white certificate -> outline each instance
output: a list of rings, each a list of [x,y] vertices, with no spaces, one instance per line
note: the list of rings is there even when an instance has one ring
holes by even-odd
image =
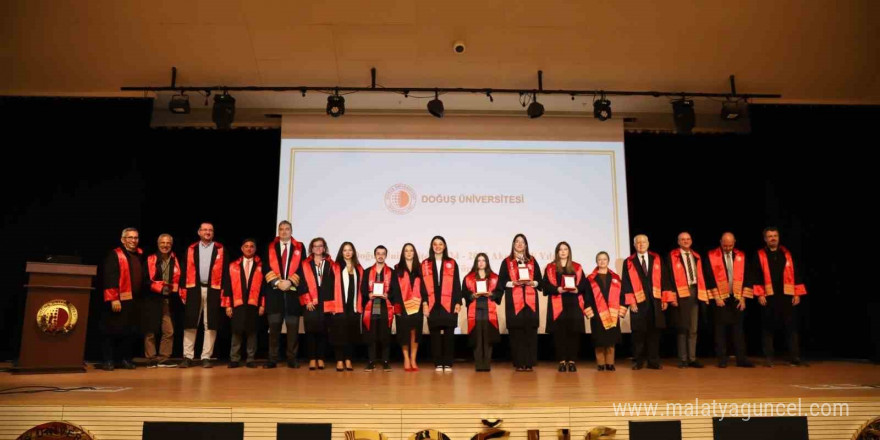
[[[531,277],[527,266],[520,266],[518,270],[519,280],[520,281],[531,281]]]
[[[563,275],[564,284],[563,287],[566,290],[576,290],[575,276],[571,275]]]
[[[384,296],[384,283],[373,283],[372,296],[376,297],[380,297]]]
[[[476,292],[474,293],[488,293],[487,282],[486,280],[479,280],[477,281],[476,282]]]

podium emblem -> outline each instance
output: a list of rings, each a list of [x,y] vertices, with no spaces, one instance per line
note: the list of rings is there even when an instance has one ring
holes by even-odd
[[[43,332],[51,334],[65,334],[70,332],[75,328],[77,321],[77,310],[73,304],[65,300],[57,299],[48,302],[42,305],[37,313],[36,320],[38,326]]]

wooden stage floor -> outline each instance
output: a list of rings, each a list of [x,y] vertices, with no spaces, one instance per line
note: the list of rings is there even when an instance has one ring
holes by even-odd
[[[833,399],[838,398],[880,400],[880,366],[864,363],[834,361],[816,362],[807,367],[778,366],[749,369],[730,367],[721,370],[709,362],[704,369],[677,369],[669,359],[662,370],[631,371],[628,362],[619,362],[617,372],[597,372],[594,363],[581,362],[577,373],[557,373],[555,364],[544,362],[532,373],[514,372],[508,364],[494,364],[492,372],[474,372],[472,364],[457,364],[452,372],[437,373],[425,363],[419,372],[404,372],[398,363],[391,372],[364,372],[362,363],[352,372],[335,372],[334,363],[322,371],[310,371],[306,368],[288,369],[283,363],[276,369],[228,369],[222,362],[209,369],[198,367],[186,369],[169,368],[104,371],[90,369],[84,374],[0,375],[0,389],[25,386],[84,387],[122,387],[121,392],[51,392],[0,395],[0,405],[49,405],[204,406],[231,405],[239,407],[330,407],[363,406],[382,408],[452,406],[470,407],[573,406],[612,402],[719,400],[746,400]],[[842,387],[838,385],[854,385],[862,387]]]

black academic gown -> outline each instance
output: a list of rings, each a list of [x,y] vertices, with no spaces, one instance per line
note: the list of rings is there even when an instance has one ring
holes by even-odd
[[[744,312],[737,309],[739,301],[736,299],[731,289],[731,295],[726,298],[724,307],[719,307],[716,303],[714,299],[710,299],[708,308],[711,307],[714,322],[724,325],[731,325],[736,323]],[[705,279],[707,290],[716,289],[718,288],[717,282],[712,271],[710,261],[707,255],[703,263],[705,265],[709,265],[708,273]],[[746,287],[751,285],[752,270],[750,266],[750,260],[746,258],[744,268],[744,281],[743,286]],[[741,251],[735,251],[734,259],[738,256],[746,257]],[[732,287],[732,280],[728,280],[728,284]]]
[[[121,300],[121,312],[112,312],[112,301],[104,301],[102,310],[101,329],[105,335],[125,335],[139,331],[140,318],[138,305],[143,301],[141,297],[149,292],[149,278],[145,258],[142,254],[132,253],[124,251],[129,267],[129,273],[131,278],[132,300]],[[103,289],[118,288],[120,275],[119,259],[114,249],[108,253],[104,261]]]
[[[779,249],[775,253],[765,248],[767,255],[774,295],[766,297],[767,305],[761,307],[762,322],[765,329],[782,329],[786,324],[791,325],[797,321],[797,309],[803,305],[796,306],[792,305],[793,296],[783,293],[784,284],[783,279],[785,263],[785,254]],[[765,285],[764,274],[756,251],[752,257],[752,285]],[[792,255],[792,260],[794,267],[795,284],[803,284],[803,280],[797,259]]]
[[[318,286],[318,303],[314,311],[308,311],[307,307],[303,306],[304,329],[306,333],[326,333],[327,329],[324,310],[324,301],[334,301],[335,276],[331,261],[325,259],[321,282]],[[297,292],[301,297],[309,294],[309,287],[302,266],[297,271],[301,281],[297,288]],[[315,279],[318,275],[314,260],[308,261]],[[304,260],[303,264],[307,264]]]
[[[541,286],[535,287],[534,300],[535,310],[532,310],[527,304],[523,298],[524,305],[519,314],[515,314],[515,305],[512,297],[514,288],[506,288],[507,283],[511,281],[511,277],[506,262],[502,262],[499,272],[499,280],[496,290],[501,290],[503,294],[505,311],[506,325],[508,329],[514,328],[524,328],[537,330],[539,326],[539,315],[540,305],[538,297],[538,292]],[[542,280],[540,267],[536,260],[534,263],[534,280],[538,281]],[[521,295],[525,295],[526,289],[522,289]]]
[[[673,270],[675,262],[671,260],[671,254],[667,259],[664,269],[665,273],[661,281],[666,284],[662,290],[673,292],[678,303],[678,307],[669,306],[671,317],[675,326],[679,329],[689,329],[692,315],[694,302],[698,304],[698,313],[703,316],[706,309],[706,304],[702,301],[700,301],[697,294],[692,295],[688,297],[679,297],[677,291]],[[694,254],[694,265],[693,270],[697,271],[697,265],[702,261],[702,272],[705,282],[708,283],[708,279],[711,275],[709,260],[702,255],[698,259]],[[683,254],[680,260],[681,264],[685,264]]]
[[[476,345],[477,326],[484,325],[487,327],[488,343],[492,344],[497,343],[500,339],[500,331],[489,320],[489,301],[493,301],[499,306],[502,299],[502,295],[497,288],[490,297],[482,296],[478,298],[474,298],[474,293],[468,288],[467,283],[462,282],[462,295],[466,305],[463,311],[465,314],[473,302],[477,302],[475,317],[475,325],[474,330],[468,334],[470,347]]]
[[[193,255],[195,278],[195,287],[187,289],[184,317],[184,329],[199,329],[199,318],[202,307],[201,298],[201,277],[199,259],[199,243],[196,243]],[[224,316],[221,305],[221,290],[210,287],[210,280],[208,280],[207,296],[208,330],[219,330],[221,316]],[[224,255],[222,263],[222,272],[221,280],[227,276],[229,260],[228,262],[229,249],[224,247]],[[181,271],[180,288],[185,288],[188,282],[187,277],[187,262],[181,262]],[[216,260],[218,249],[215,242],[211,257],[212,262]],[[183,254],[188,255],[188,251]]]
[[[618,318],[617,325],[609,329],[605,329],[601,320],[592,290],[592,286],[590,286],[589,295],[585,295],[588,299],[587,306],[592,307],[594,314],[590,320],[591,332],[591,337],[594,347],[612,347],[621,341],[621,318]],[[609,304],[609,297],[612,280],[611,272],[603,276],[597,274],[595,280],[606,303]],[[619,302],[621,307],[625,307],[625,298],[621,287]]]
[[[363,318],[371,320],[371,324],[369,330],[363,325],[363,338],[365,342],[370,343],[377,341],[384,344],[388,343],[391,335],[391,328],[388,322],[389,314],[393,314],[393,310],[388,310],[388,302],[384,300],[376,300],[370,296],[371,292],[369,288],[369,277],[371,268],[366,268],[361,283],[361,309],[364,315]],[[392,282],[383,278],[382,271],[377,270],[373,281],[385,283]],[[377,305],[379,306],[379,325],[373,321],[374,312]],[[367,304],[373,302],[370,316],[366,316],[367,312]],[[390,300],[391,292],[391,285],[388,285],[389,290],[388,295]],[[394,278],[393,271],[391,269],[389,278]]]
[[[344,260],[340,263],[340,282],[345,278],[349,278],[349,287],[347,291],[343,281],[342,288],[343,312],[332,315],[329,338],[332,345],[337,346],[343,346],[351,344],[358,344],[361,340],[361,315],[358,311],[358,294],[363,276],[360,266],[355,269],[352,274],[348,274],[346,263]]]
[[[452,292],[452,300],[449,313],[446,311],[441,302],[443,276],[442,272],[438,273],[435,260],[433,257],[429,260],[433,266],[431,283],[432,281],[434,288],[434,307],[429,311],[428,324],[430,329],[451,328],[456,328],[458,324],[458,316],[455,312],[455,305],[460,304],[462,299],[459,267],[454,259],[448,259],[444,261],[444,265],[450,261],[454,266],[454,270]]]
[[[141,315],[140,331],[145,334],[161,334],[161,329],[163,317],[163,312],[165,300],[169,300],[169,308],[179,302],[179,293],[169,291],[167,296],[159,292],[153,292],[150,287],[151,281],[164,282],[161,266],[162,260],[162,256],[157,253],[153,268],[149,268],[149,260],[146,263],[148,270],[153,270],[154,277],[148,281],[147,288],[141,296],[142,300],[139,306]],[[168,260],[169,270],[169,284],[173,277],[173,272],[175,265],[175,259],[172,255]],[[171,311],[172,317],[174,312]]]
[[[548,276],[548,272],[545,267],[545,273],[541,285],[541,289],[544,295],[548,297],[546,319],[546,329],[548,333],[553,333],[562,326],[570,332],[585,333],[584,315],[580,307],[579,298],[584,298],[585,308],[588,303],[586,296],[587,292],[591,292],[587,278],[587,274],[583,274],[580,281],[576,286],[577,292],[569,292],[559,293],[558,287],[564,285],[563,273],[560,271],[556,271],[556,285],[551,284]],[[554,312],[553,303],[553,298],[562,295],[562,311],[555,321],[553,318]]]
[[[396,326],[398,342],[403,345],[409,345],[411,341],[411,331],[416,330],[416,342],[418,343],[423,332],[424,318],[422,305],[428,301],[427,292],[418,262],[413,262],[413,270],[409,271],[405,264],[396,268],[393,273],[393,278],[391,286],[391,299],[396,308],[400,310],[400,314],[396,316]],[[410,288],[413,289],[416,284],[420,287],[420,305],[417,312],[410,315],[407,314],[402,295],[401,284],[404,280],[401,277],[404,272],[409,273]]]
[[[255,258],[251,267],[250,280],[247,279],[244,271],[243,260],[238,260],[232,263],[240,265],[240,277],[236,280],[232,280],[229,270],[226,271],[224,280],[223,295],[228,298],[229,304],[233,309],[233,315],[231,319],[231,331],[234,333],[252,333],[256,332],[259,315],[259,306],[255,306],[248,303],[251,287],[254,281],[254,275],[261,266],[262,262],[257,263]],[[234,308],[232,285],[233,282],[238,283],[242,293],[242,298],[243,304]],[[261,292],[258,300],[258,304],[262,304],[264,295],[264,287],[261,285]]]
[[[624,264],[622,272],[622,292],[625,294],[634,294],[631,278],[629,274],[629,268],[630,264],[634,264],[646,298],[646,300],[637,304],[638,308],[638,313],[630,309],[631,328],[634,332],[639,331],[646,331],[650,328],[662,329],[666,327],[666,320],[664,311],[662,309],[662,299],[655,298],[653,295],[653,288],[654,262],[658,257],[648,253],[647,263],[649,272],[645,273],[638,259],[632,261],[624,260]],[[662,290],[663,281],[666,274],[662,269],[664,265],[661,260],[661,286],[657,286]]]
[[[282,313],[287,316],[302,316],[303,309],[298,300],[298,293],[292,288],[286,292],[279,290],[273,286],[274,282],[265,281],[267,286],[266,295],[266,314],[278,314]],[[264,273],[268,273],[271,269],[270,264],[270,253],[274,253],[277,258],[279,266],[279,271],[282,263],[281,253],[282,249],[280,241],[269,247],[263,260],[264,268]],[[299,264],[293,265],[293,256],[294,248],[293,244],[295,240],[291,239],[291,244],[288,249],[289,257],[287,263],[287,272],[288,277],[292,274],[299,273],[300,266],[306,258],[304,245],[302,248],[303,256],[302,254]],[[287,310],[284,310],[284,295],[291,295],[294,300],[288,302]],[[283,274],[278,274],[280,278]]]

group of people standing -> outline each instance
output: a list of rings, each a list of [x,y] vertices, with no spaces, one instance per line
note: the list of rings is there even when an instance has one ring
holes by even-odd
[[[183,261],[173,251],[173,238],[165,233],[157,239],[157,252],[145,257],[139,246],[139,231],[130,227],[122,231],[121,246],[110,252],[104,264],[103,369],[113,370],[119,354],[122,368],[133,369],[132,344],[139,333],[144,336],[145,353],[152,366],[184,368],[194,366],[197,331],[204,329],[200,365],[209,369],[220,321],[228,318],[232,333],[229,368],[256,368],[257,326],[264,316],[269,326],[268,360],[262,368],[276,368],[280,360],[280,340],[286,326],[286,364],[297,369],[301,320],[311,370],[324,369],[327,347],[332,346],[337,371],[352,371],[355,344],[366,343],[369,352],[365,371],[390,370],[392,329],[395,324],[405,371],[418,371],[418,346],[427,322],[435,371],[452,371],[454,342],[459,313],[466,313],[467,332],[477,371],[490,371],[493,347],[500,339],[499,308],[503,306],[513,366],[517,372],[532,372],[537,363],[537,336],[541,312],[546,314],[546,329],[553,337],[559,372],[577,372],[578,348],[588,320],[599,371],[615,371],[615,346],[621,342],[621,320],[629,313],[633,332],[634,369],[660,369],[659,340],[668,320],[677,330],[679,368],[703,368],[696,358],[696,337],[700,302],[713,309],[718,367],[727,367],[727,332],[732,329],[737,366],[754,367],[746,357],[743,318],[746,300],[756,296],[762,309],[765,364],[772,365],[774,329],[781,323],[789,338],[793,364],[800,365],[796,307],[806,292],[790,252],[780,245],[776,227],[764,230],[765,247],[749,258],[735,247],[734,234],[724,233],[720,245],[704,258],[691,249],[692,239],[686,231],[678,235],[678,246],[664,258],[649,250],[648,236],[634,237],[635,253],[624,260],[620,275],[611,270],[609,253],[598,252],[594,269],[588,272],[573,259],[571,246],[563,241],[556,245],[553,259],[542,271],[522,233],[513,238],[510,253],[494,271],[485,252],[477,254],[470,271],[462,277],[442,235],[431,238],[427,259],[421,260],[413,243],[404,244],[395,265],[387,263],[388,249],[380,245],[373,250],[375,264],[364,269],[352,242],[342,243],[334,259],[328,252],[326,240],[317,236],[306,245],[292,238],[292,224],[282,220],[276,237],[261,257],[254,239],[243,240],[239,257],[233,261],[227,248],[215,241],[212,223],[200,224],[198,241],[188,246]],[[178,297],[184,311],[184,359],[178,364],[169,362],[174,331],[169,310]],[[539,294],[547,297],[545,312],[539,309]]]

